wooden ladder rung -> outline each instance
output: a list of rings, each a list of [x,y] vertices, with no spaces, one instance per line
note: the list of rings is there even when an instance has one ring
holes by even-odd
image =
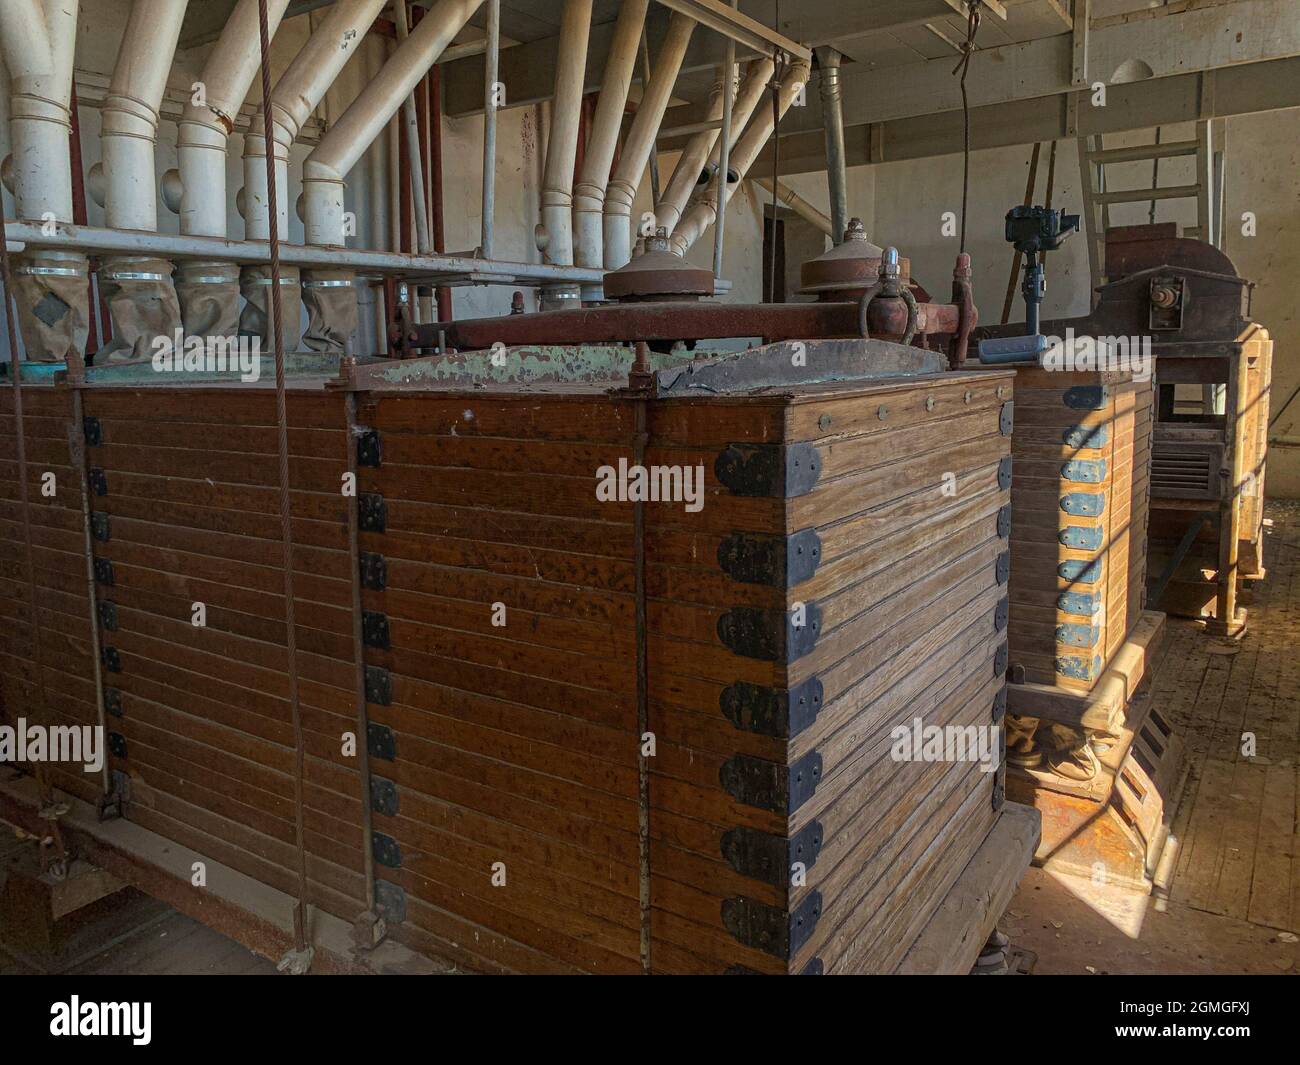
[[[1088,161],[1104,165],[1115,163],[1194,155],[1198,152],[1200,146],[1198,141],[1181,141],[1099,150],[1087,152]]]
[[[1197,198],[1201,192],[1199,184],[1188,186],[1171,186],[1146,189],[1138,189],[1099,193],[1094,194],[1094,202],[1104,205],[1167,199]]]

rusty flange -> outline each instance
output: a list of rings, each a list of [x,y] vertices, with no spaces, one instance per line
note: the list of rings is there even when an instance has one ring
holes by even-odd
[[[862,221],[856,217],[851,219],[844,235],[844,241],[822,255],[801,265],[801,294],[815,295],[822,301],[842,301],[860,298],[865,291],[878,281],[884,249],[868,241]],[[903,281],[910,281],[910,261],[900,257],[899,264]]]
[[[710,270],[693,266],[669,249],[666,228],[660,227],[654,236],[646,238],[645,251],[620,268],[605,274],[603,281],[605,298],[623,302],[646,301],[679,301],[714,295],[714,277]]]

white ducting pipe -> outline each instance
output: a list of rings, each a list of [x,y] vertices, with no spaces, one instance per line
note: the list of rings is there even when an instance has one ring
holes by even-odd
[[[436,60],[482,4],[482,0],[439,0],[405,41],[321,141],[304,164],[304,218],[307,244],[336,245],[343,243],[343,179],[369,147]]]
[[[105,185],[105,216],[109,229],[157,232],[159,188],[155,170],[156,145],[161,107],[188,0],[134,0],[108,91],[101,109],[102,168]],[[104,260],[99,269],[100,294],[107,304],[112,322],[112,341],[98,353],[105,363],[147,361],[157,336],[171,337],[182,322],[171,262],[159,258],[132,258]]]
[[[729,167],[737,176],[736,181],[725,181],[726,175],[716,173],[711,181],[725,180],[723,206],[728,202],[773,133],[775,121],[771,108],[763,107],[731,151]],[[716,196],[706,191],[688,211],[676,228],[671,238],[671,246],[676,253],[683,256],[716,219]],[[794,63],[781,82],[778,97],[778,108],[780,115],[784,115],[795,98],[803,91],[809,76],[809,64],[804,61]]]
[[[573,187],[593,0],[565,0],[559,37],[555,87],[540,203],[541,221],[536,231],[536,242],[546,261],[556,265],[572,265],[574,260],[573,216]]]
[[[272,154],[276,197],[276,228],[281,241],[289,235],[288,161],[291,148],[306,122],[360,45],[386,0],[337,0],[292,61],[254,117],[244,143],[244,172],[243,209],[247,239],[267,241],[271,233],[270,192],[266,165],[267,152]],[[242,334],[259,335],[265,344],[271,343],[271,271],[266,265],[243,268],[239,281],[245,302],[238,327]],[[301,337],[302,294],[299,271],[289,266],[281,271],[282,316],[285,350],[297,350]]]
[[[656,225],[663,227],[670,235],[699,180],[704,164],[719,135],[724,102],[723,91],[727,76],[726,73],[715,83],[710,96],[710,106],[705,120],[716,126],[694,133],[684,147],[668,182],[655,206]],[[732,80],[731,91],[736,91],[734,71],[730,75]]]
[[[778,182],[775,187],[778,201],[809,222],[834,241],[833,224],[831,218],[826,215],[784,183]],[[774,186],[770,177],[759,176],[751,179],[771,196]],[[843,232],[840,236],[842,242]]]
[[[640,50],[648,8],[648,0],[630,0],[622,5],[608,53],[599,97],[581,173],[574,191],[573,208],[573,223],[575,234],[575,258],[578,265],[601,270],[605,260],[603,217],[605,197],[631,82]],[[596,284],[582,286],[581,295],[585,302],[603,301],[603,286]]]
[[[203,91],[202,104],[189,101],[178,124],[178,169],[164,175],[163,198],[170,208],[169,183],[179,185],[179,202],[176,206],[182,234],[223,237],[227,236],[227,155],[229,134],[260,66],[259,0],[240,0],[205,63],[199,80]],[[231,264],[217,261],[199,261],[180,264],[176,274],[176,287],[185,335],[229,337],[238,333],[240,270]],[[275,35],[290,0],[268,0],[268,33]]]
[[[72,223],[73,201],[70,164],[71,88],[79,0],[3,0],[0,4],[0,45],[11,80],[10,117],[12,140],[12,188],[19,220],[45,220],[50,214],[59,222]]]
[[[732,135],[728,161],[728,170],[734,174],[735,170],[731,157],[739,138],[758,106],[765,101],[770,104],[770,86],[775,67],[772,59],[755,60],[750,66],[733,104]],[[683,214],[693,206],[696,199],[708,193],[711,179],[718,171],[721,160],[721,141],[719,140],[709,153],[708,161],[697,176],[697,184]],[[675,220],[674,227],[680,220],[680,216]]]
[[[304,163],[303,217],[308,245],[341,245],[345,243],[344,178],[376,140],[431,67],[482,4],[483,0],[439,0],[406,39],[402,40],[386,64],[337,121]],[[341,267],[309,271],[303,278],[303,296],[309,319],[303,343],[315,351],[345,351],[356,329],[358,312],[353,270]]]
[[[574,188],[573,217],[575,232],[575,253],[577,265],[600,269],[604,262],[602,217],[605,195],[647,11],[650,0],[625,0],[620,10],[607,58],[599,97],[579,181]],[[598,299],[598,291],[583,294]]]
[[[244,148],[245,194],[245,227],[247,239],[266,240],[270,235],[269,196],[265,164],[267,125],[274,154],[278,212],[278,233],[283,240],[288,234],[289,222],[288,171],[289,150],[304,125],[360,44],[386,0],[338,0],[277,82],[268,105],[265,101],[250,125]]]
[[[180,232],[191,235],[226,236],[227,175],[226,168],[228,138],[260,64],[259,0],[239,0],[203,67],[200,79],[206,100],[200,106],[190,101],[181,117],[178,130],[178,155],[181,184]],[[274,36],[290,0],[268,0],[268,31]]]
[[[107,96],[103,102],[101,131],[103,166],[107,184],[105,209],[108,228],[157,231],[157,182],[155,172],[155,153],[160,107],[179,37],[188,0],[134,0]]]
[[[631,259],[631,210],[641,178],[644,172],[696,23],[691,19],[675,11],[670,18],[665,40],[641,99],[631,127],[628,132],[616,172],[609,182],[604,203],[605,266],[607,270],[619,269]]]
[[[74,221],[70,153],[72,75],[79,0],[0,0],[0,50],[10,77],[9,96],[12,154],[0,167],[15,200],[17,218],[45,226],[51,219],[65,224]],[[13,268],[13,296],[27,361],[56,362],[84,354],[89,328],[88,261],[79,250],[32,250],[17,258]]]

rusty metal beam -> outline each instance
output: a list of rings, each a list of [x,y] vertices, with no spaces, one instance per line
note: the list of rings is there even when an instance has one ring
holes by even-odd
[[[487,349],[497,342],[510,346],[529,344],[595,344],[761,337],[768,341],[858,336],[858,303],[734,304],[670,301],[554,311],[414,326],[409,337],[412,347],[435,348],[442,332],[448,347],[466,351]],[[902,300],[875,299],[868,315],[872,337],[889,338],[902,337],[907,325],[907,309]],[[920,303],[917,334],[952,334],[958,329],[959,309],[955,305]]]

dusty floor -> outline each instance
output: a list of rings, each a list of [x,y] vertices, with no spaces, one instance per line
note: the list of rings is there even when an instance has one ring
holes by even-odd
[[[1191,774],[1172,829],[1177,864],[1167,901],[1031,869],[1001,925],[1015,943],[1038,954],[1035,973],[1267,973],[1300,972],[1300,838],[1297,834],[1297,803],[1300,796],[1300,503],[1271,503],[1264,556],[1268,576],[1250,593],[1248,633],[1236,646],[1210,638],[1196,622],[1171,622],[1166,652],[1153,682],[1153,703],[1175,727],[1185,744]],[[1253,734],[1256,753],[1245,755],[1242,748]]]
[[[73,917],[64,918],[59,927],[59,942],[56,950],[31,949],[14,938],[0,934],[0,976],[62,973],[84,975],[210,975],[275,974],[274,964],[248,951],[242,945],[183,915],[168,906],[128,888]]]

